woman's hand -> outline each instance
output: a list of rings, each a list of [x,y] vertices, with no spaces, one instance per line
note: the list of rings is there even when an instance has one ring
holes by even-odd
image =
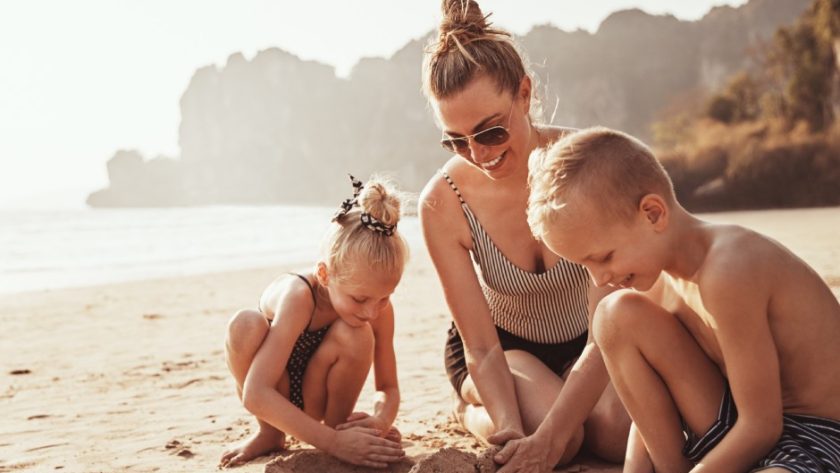
[[[405,454],[399,443],[380,436],[381,430],[357,426],[336,431],[335,441],[328,451],[328,453],[346,462],[357,465],[375,468],[385,468],[390,463],[398,462],[403,459]]]
[[[519,432],[507,429],[496,433],[488,438],[489,442],[503,447],[494,457],[494,461],[502,466],[497,473],[510,473],[514,472],[531,473],[542,473],[551,471],[556,463],[549,459],[550,451],[550,444],[539,436],[533,435],[524,438]]]
[[[364,427],[378,430],[383,433],[383,437],[398,443],[401,442],[401,433],[394,427],[388,424],[378,416],[372,416],[364,412],[354,412],[347,418],[345,423],[335,426],[336,430],[345,430],[354,427]]]

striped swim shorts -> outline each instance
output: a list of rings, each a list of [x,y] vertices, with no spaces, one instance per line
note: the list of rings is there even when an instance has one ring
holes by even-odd
[[[783,432],[778,442],[767,456],[760,460],[750,471],[754,472],[774,467],[786,469],[793,473],[840,473],[840,421],[813,416],[794,414],[783,414]],[[727,383],[717,419],[708,432],[701,437],[697,438],[687,431],[687,440],[683,453],[690,461],[697,463],[720,442],[732,427],[737,419],[737,409]]]

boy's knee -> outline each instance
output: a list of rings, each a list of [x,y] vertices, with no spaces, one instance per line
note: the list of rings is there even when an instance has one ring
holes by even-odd
[[[626,339],[622,335],[631,333],[630,327],[639,321],[650,308],[651,301],[643,295],[629,290],[621,290],[608,295],[598,305],[595,312],[592,325],[593,335],[599,347],[603,350],[609,350]]]
[[[329,330],[328,337],[335,346],[338,352],[340,358],[347,360],[372,361],[375,339],[372,328],[369,324],[364,324],[358,327],[354,327],[341,320],[337,320]]]

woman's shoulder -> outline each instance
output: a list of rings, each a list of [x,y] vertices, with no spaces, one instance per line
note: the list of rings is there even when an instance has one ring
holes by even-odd
[[[550,146],[553,143],[578,130],[577,128],[552,125],[537,125],[537,129],[540,140],[539,147],[542,148]]]
[[[459,177],[463,177],[464,167],[463,159],[456,156],[453,156],[431,177],[420,194],[418,204],[419,206],[418,213],[422,215],[424,210],[428,210],[431,208],[440,210],[452,207],[455,208],[459,207],[459,201],[453,185],[457,187],[455,183],[459,181]]]

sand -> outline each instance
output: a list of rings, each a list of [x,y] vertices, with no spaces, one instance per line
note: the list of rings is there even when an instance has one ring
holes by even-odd
[[[294,265],[187,277],[0,296],[0,472],[17,471],[197,472],[215,470],[222,450],[252,433],[253,421],[237,400],[223,360],[223,336],[227,320],[238,308],[253,307],[261,289],[279,273],[302,265]],[[409,459],[389,470],[395,472],[474,471],[484,449],[449,419],[451,391],[443,369],[442,350],[449,319],[435,273],[423,248],[413,248],[413,259],[394,298],[397,315],[396,346],[403,401],[397,423]],[[751,220],[753,214],[727,214],[720,218],[745,221],[803,253],[840,295],[840,245],[837,240],[840,210],[834,209],[826,217],[807,213],[765,213]],[[234,470],[241,472],[326,471],[331,473],[365,471],[339,462],[294,441],[289,451],[274,458],[266,456]],[[621,468],[587,460],[562,470],[618,473]],[[362,393],[359,409],[370,411],[373,391],[369,382]],[[790,219],[797,215],[808,217],[806,228]]]

